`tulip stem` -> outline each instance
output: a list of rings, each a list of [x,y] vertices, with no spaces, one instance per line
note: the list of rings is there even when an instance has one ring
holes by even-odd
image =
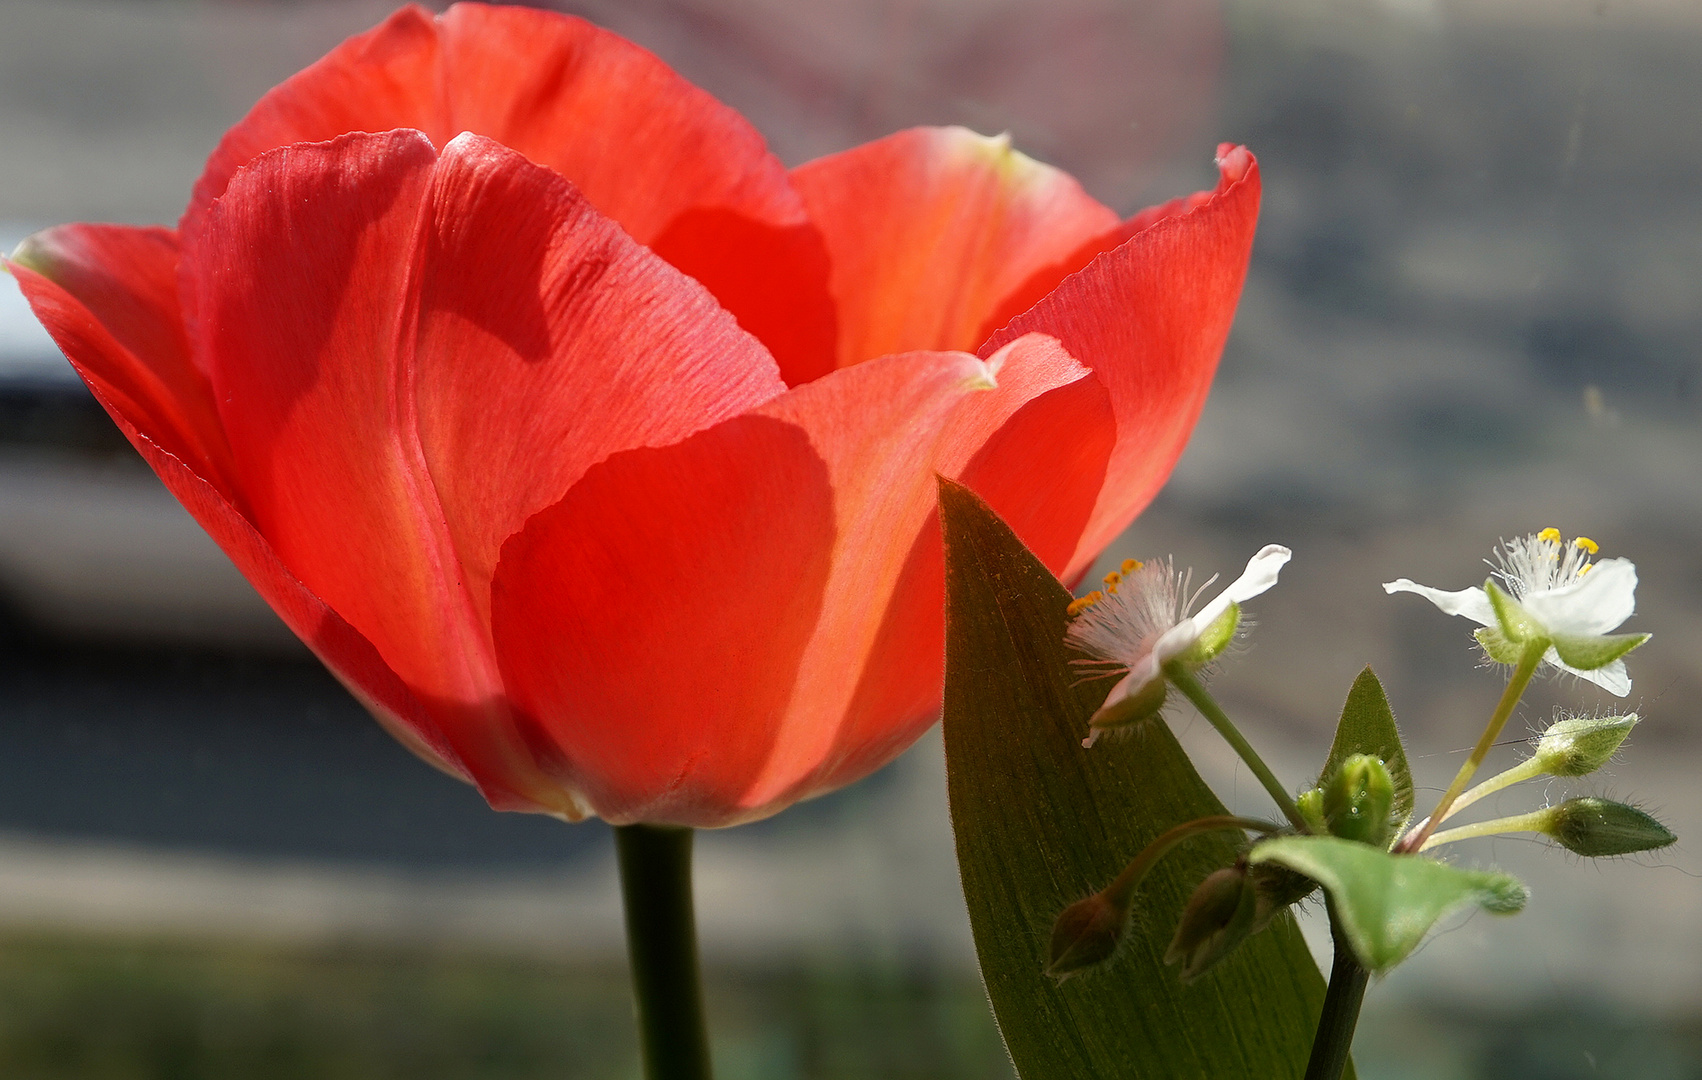
[[[1351,1045],[1369,978],[1369,971],[1359,963],[1342,929],[1332,900],[1328,902],[1333,944],[1332,970],[1304,1080],[1340,1080],[1350,1056]]]
[[[1285,817],[1302,833],[1309,831],[1306,821],[1300,814],[1294,800],[1269,768],[1195,676],[1182,663],[1172,662],[1164,666],[1164,674],[1194,705],[1242,759],[1265,788]]]
[[[625,915],[629,957],[646,1080],[710,1080],[712,1074],[699,971],[691,882],[692,833],[690,829],[634,824],[615,828]]]

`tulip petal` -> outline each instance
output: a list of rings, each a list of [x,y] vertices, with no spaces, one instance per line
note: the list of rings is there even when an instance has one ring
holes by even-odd
[[[1007,137],[986,138],[962,128],[916,128],[808,163],[792,171],[793,181],[825,239],[832,266],[831,288],[839,313],[837,365],[844,367],[901,350],[972,350],[982,343],[984,324],[1026,280],[1117,225],[1116,215],[1086,194],[1072,177],[1012,150]]]
[[[795,671],[820,613],[835,525],[829,474],[802,429],[770,417],[737,417],[671,447],[623,452],[592,468],[562,500],[536,515],[504,546],[493,586],[492,623],[504,675],[516,706],[554,739],[557,777],[607,820],[710,826],[735,823],[746,788],[766,758],[785,715]]]
[[[1576,582],[1557,589],[1530,593],[1523,600],[1524,607],[1552,633],[1582,636],[1594,636],[1610,633],[1634,613],[1637,576],[1634,564],[1623,557],[1598,561]]]
[[[11,267],[35,310],[107,412],[182,505],[211,536],[279,616],[399,741],[426,761],[462,779],[470,778],[429,714],[365,638],[287,570],[235,503],[229,489],[204,474],[215,462],[199,453],[209,445],[228,458],[206,383],[187,359],[174,301],[177,248],[175,237],[167,230],[82,225],[62,227],[34,237],[22,247]]]
[[[183,224],[191,236],[237,169],[265,151],[292,143],[323,141],[351,132],[417,128],[441,148],[464,130],[488,136],[572,181],[603,214],[707,285],[750,331],[768,343],[793,383],[831,368],[834,331],[824,249],[780,163],[746,120],[673,72],[654,55],[579,18],[520,7],[458,4],[436,20],[417,6],[404,7],[376,29],[350,39],[270,92],[223,138],[198,182]]]
[[[789,713],[763,774],[744,799],[753,811],[765,812],[853,778],[890,760],[927,726],[936,707],[943,660],[936,475],[959,476],[999,430],[1033,400],[1083,378],[1086,372],[1051,339],[1036,335],[1019,340],[983,364],[967,353],[903,353],[847,368],[777,398],[758,411],[796,424],[807,431],[832,480],[837,528],[830,579],[820,620],[800,665]],[[864,689],[863,673],[890,685]],[[1091,410],[1091,393],[1072,402]]]
[[[1117,419],[1118,439],[1100,499],[1071,564],[1078,573],[1144,508],[1170,473],[1203,406],[1245,276],[1261,193],[1257,165],[1244,148],[1224,146],[1219,148],[1220,183],[1211,197],[1179,216],[1163,217],[1097,259],[994,335],[979,350],[985,356],[1029,331],[1053,335],[1105,384]]]
[[[502,544],[534,513],[555,502],[595,463],[620,450],[670,444],[772,398],[786,389],[769,355],[696,283],[632,241],[567,182],[486,138],[463,134],[446,147],[434,172],[417,279],[418,335],[414,358],[420,440],[475,607],[488,616],[488,590]]]
[[[177,301],[178,242],[174,232],[159,228],[74,224],[51,229],[24,240],[8,264],[34,311],[86,383],[122,418],[231,499],[229,454],[207,379],[192,363]]]

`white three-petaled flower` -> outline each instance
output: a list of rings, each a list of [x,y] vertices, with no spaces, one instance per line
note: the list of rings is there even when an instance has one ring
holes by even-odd
[[[1492,659],[1505,663],[1516,657],[1519,641],[1538,638],[1552,642],[1542,660],[1591,681],[1620,698],[1628,695],[1631,683],[1621,656],[1648,638],[1646,634],[1607,636],[1634,613],[1637,576],[1633,563],[1623,557],[1591,562],[1599,547],[1583,536],[1564,544],[1558,531],[1552,528],[1504,543],[1492,565],[1515,605],[1511,617],[1524,626],[1509,625],[1506,611],[1498,615],[1495,602],[1483,586],[1452,592],[1421,586],[1406,578],[1384,584],[1386,593],[1411,592],[1423,596],[1447,614],[1464,616],[1489,629],[1476,635]]]
[[[1272,588],[1292,553],[1287,547],[1268,545],[1251,558],[1244,573],[1198,611],[1190,615],[1189,610],[1205,586],[1189,595],[1187,575],[1178,575],[1169,559],[1146,564],[1126,561],[1122,572],[1107,576],[1107,589],[1076,601],[1070,610],[1073,617],[1065,639],[1069,645],[1129,672],[1111,690],[1093,720],[1098,721],[1120,703],[1162,681],[1164,665],[1188,652],[1239,604]],[[1236,627],[1216,627],[1214,651],[1226,643]]]

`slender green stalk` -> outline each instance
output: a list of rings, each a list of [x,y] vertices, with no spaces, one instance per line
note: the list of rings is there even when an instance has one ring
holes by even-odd
[[[1409,853],[1421,850],[1440,822],[1446,818],[1496,741],[1528,685],[1550,644],[1547,640],[1538,638],[1527,642],[1505,690],[1480,739],[1430,816],[1397,845],[1396,852]]]
[[[1462,794],[1436,824],[1440,825],[1444,821],[1483,798],[1505,788],[1524,781],[1546,775],[1546,771],[1539,760],[1533,757],[1476,785]]]
[[[1196,835],[1218,830],[1237,830],[1267,833],[1280,831],[1281,826],[1261,820],[1229,815],[1213,815],[1178,825],[1162,834],[1148,845],[1101,893],[1107,902],[1120,907],[1126,907],[1131,894],[1154,864],[1172,848],[1182,841]]]
[[[646,1080],[710,1080],[712,1074],[699,973],[691,881],[692,830],[638,824],[615,828],[626,923],[629,956]]]
[[[1304,1080],[1340,1080],[1350,1056],[1351,1046],[1370,973],[1359,964],[1341,928],[1334,905],[1331,901],[1329,908],[1334,953],[1330,979]]]
[[[1473,838],[1517,832],[1548,832],[1552,817],[1551,810],[1545,809],[1523,814],[1504,817],[1435,833],[1426,839],[1418,850],[1423,851],[1440,845]]]
[[[1300,831],[1305,832],[1308,828],[1292,797],[1203,686],[1183,664],[1172,662],[1164,666],[1164,674],[1193,704],[1243,760],[1265,788],[1286,818]]]

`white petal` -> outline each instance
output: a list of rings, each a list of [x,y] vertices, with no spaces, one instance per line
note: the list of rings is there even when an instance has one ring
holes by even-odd
[[[1145,688],[1154,679],[1160,677],[1160,666],[1150,654],[1140,658],[1134,668],[1111,689],[1102,705],[1098,708],[1090,719],[1090,726],[1102,715],[1125,699]]]
[[[1482,588],[1478,587],[1452,592],[1440,590],[1417,584],[1409,579],[1403,578],[1383,585],[1386,593],[1407,592],[1414,593],[1428,599],[1444,613],[1466,617],[1484,626],[1496,625],[1496,619],[1490,600]]]
[[[1280,570],[1292,557],[1291,549],[1273,544],[1263,548],[1250,559],[1244,572],[1182,626],[1192,626],[1192,634],[1169,655],[1177,655],[1198,639],[1199,635],[1229,608],[1231,603],[1240,603],[1266,592],[1277,583]]]
[[[1550,663],[1597,685],[1615,696],[1623,698],[1629,694],[1631,683],[1623,660],[1615,660],[1601,668],[1588,671],[1581,671],[1560,663],[1552,648],[1545,659]]]
[[[1547,592],[1533,593],[1525,599],[1524,605],[1530,614],[1555,634],[1600,635],[1612,632],[1634,613],[1637,577],[1634,565],[1627,559],[1615,558],[1597,562],[1575,583]]]

